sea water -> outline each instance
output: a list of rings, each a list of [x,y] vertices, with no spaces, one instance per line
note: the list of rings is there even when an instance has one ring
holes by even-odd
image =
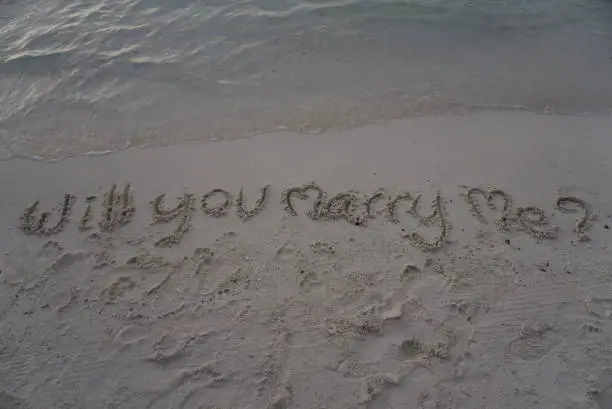
[[[607,115],[612,107],[612,1],[606,0],[236,0],[0,0],[0,160],[18,156],[51,160],[74,155],[103,153],[135,146],[148,146],[246,137],[255,133],[287,129],[303,132],[319,132],[396,118],[467,113],[476,110],[527,110],[545,114]]]

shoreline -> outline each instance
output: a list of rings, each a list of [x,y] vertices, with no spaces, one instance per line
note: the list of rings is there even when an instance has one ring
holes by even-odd
[[[461,106],[455,109],[451,109],[435,114],[421,114],[405,117],[394,117],[375,119],[361,123],[353,123],[338,127],[308,129],[308,127],[296,128],[281,125],[274,128],[256,130],[237,137],[227,138],[212,137],[204,140],[194,139],[183,140],[176,143],[171,142],[158,144],[133,145],[131,139],[134,137],[142,139],[143,135],[135,135],[128,139],[124,147],[113,149],[71,154],[64,156],[33,156],[22,154],[9,153],[7,157],[0,158],[0,163],[15,160],[28,160],[39,163],[56,163],[75,158],[82,158],[106,156],[131,150],[140,150],[166,148],[176,146],[195,146],[213,143],[243,140],[267,135],[282,134],[291,134],[299,136],[320,135],[330,135],[348,132],[362,128],[400,123],[416,120],[428,120],[444,118],[458,118],[494,114],[525,114],[531,116],[583,118],[610,118],[612,112],[600,111],[570,112],[548,112],[543,110],[539,111],[526,108],[518,107]],[[157,140],[160,136],[153,133],[153,139]]]

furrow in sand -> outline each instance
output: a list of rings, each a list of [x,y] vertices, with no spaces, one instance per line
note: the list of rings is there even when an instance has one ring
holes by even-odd
[[[520,323],[531,320],[538,320],[555,321],[561,318],[563,301],[557,301],[541,302],[525,299],[525,302],[516,308],[504,306],[500,308],[499,306],[491,309],[483,320],[479,322],[479,330],[483,331],[488,330],[492,331],[501,330],[500,326],[506,326]]]
[[[96,377],[102,380],[105,376],[105,367],[107,364],[103,359],[103,355],[101,346],[98,347],[91,345],[81,349],[77,352],[67,356],[68,362],[63,364],[62,369],[50,383],[54,389],[71,393],[76,390],[83,392],[92,387],[87,380]]]
[[[2,378],[6,379],[6,386],[10,385],[15,388],[27,385],[34,375],[41,370],[41,361],[44,361],[44,354],[36,352],[25,352],[18,349],[11,354],[6,356],[0,355],[0,374],[4,374]]]
[[[576,303],[576,291],[573,283],[565,283],[558,285],[551,283],[548,285],[543,284],[535,286],[515,288],[504,293],[503,298],[499,299],[492,304],[490,308],[490,315],[496,317],[496,321],[491,323],[491,325],[497,325],[498,321],[519,317],[527,312],[531,315],[535,315],[544,314],[548,315],[556,312],[561,304]]]

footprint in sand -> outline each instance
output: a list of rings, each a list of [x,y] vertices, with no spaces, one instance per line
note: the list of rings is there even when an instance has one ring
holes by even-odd
[[[53,273],[68,269],[77,263],[86,259],[88,254],[80,252],[71,253],[67,252],[60,255],[49,268],[48,271]]]
[[[297,281],[299,289],[301,293],[309,294],[317,291],[323,288],[323,282],[319,280],[316,273],[308,270],[300,269],[298,272]]]
[[[38,272],[24,288],[27,290],[41,290],[44,297],[56,293],[61,289],[65,288],[65,284],[73,279],[73,266],[87,260],[89,255],[83,252],[66,252],[61,254],[46,268],[42,272]]]
[[[539,360],[549,353],[552,349],[561,343],[562,339],[553,328],[546,326],[540,326],[536,327],[528,326],[524,326],[520,332],[520,336],[510,343],[510,351],[523,360],[530,361]]]
[[[328,243],[320,241],[315,242],[310,244],[310,247],[313,254],[318,255],[326,255],[331,256],[336,254],[336,250],[337,244],[335,243]]]
[[[126,276],[122,276],[118,278],[102,291],[100,297],[108,303],[113,303],[122,298],[136,287],[136,283],[130,278]]]
[[[36,280],[41,271],[45,271],[51,267],[61,255],[64,249],[60,243],[54,240],[48,240],[37,252],[31,252],[24,247],[19,247],[6,253],[2,261],[2,280],[11,285],[16,285],[25,283],[31,279]]]
[[[361,397],[361,401],[366,404],[368,408],[375,408],[384,407],[387,400],[386,394],[388,394],[388,391],[400,383],[401,377],[394,374],[380,373],[381,374],[368,375],[362,383]]]
[[[191,259],[193,263],[193,273],[198,274],[205,272],[206,267],[210,265],[215,255],[214,251],[208,248],[196,248]]]
[[[405,264],[401,272],[400,277],[403,280],[410,280],[414,278],[416,278],[422,274],[422,273],[421,269],[417,266],[413,264]]]
[[[399,357],[403,360],[411,360],[416,358],[423,353],[422,343],[415,339],[410,339],[402,342],[398,349],[398,353]]]
[[[77,299],[79,291],[76,287],[72,287],[68,289],[61,289],[53,293],[47,300],[46,304],[54,311],[58,312],[67,310],[70,306],[76,304]]]
[[[41,257],[56,257],[63,252],[63,246],[58,242],[54,240],[48,240],[39,251],[38,254]]]
[[[237,236],[235,232],[231,231],[227,231],[229,232],[224,233],[216,239],[215,247],[221,249],[228,251],[232,251],[236,249],[236,240]]]
[[[215,288],[211,294],[212,298],[217,300],[238,295],[250,286],[250,280],[248,272],[238,267],[230,276],[215,286]]]
[[[366,376],[371,375],[377,371],[378,367],[378,362],[373,361],[371,362],[364,362],[348,360],[343,362],[337,367],[337,372],[341,373],[344,377],[351,378],[362,378]]]
[[[276,250],[274,260],[281,262],[288,262],[296,258],[301,256],[301,252],[296,244],[290,241],[287,241],[280,247]]]
[[[200,336],[193,335],[189,335],[173,332],[164,333],[153,345],[153,353],[146,357],[146,361],[155,363],[161,365],[167,365],[186,359],[189,354],[187,350],[191,343],[198,339]]]
[[[597,333],[602,332],[601,326],[601,322],[597,320],[588,319],[584,319],[582,324],[582,328],[585,333]]]
[[[612,298],[593,298],[587,301],[587,308],[590,314],[600,319],[612,319]]]

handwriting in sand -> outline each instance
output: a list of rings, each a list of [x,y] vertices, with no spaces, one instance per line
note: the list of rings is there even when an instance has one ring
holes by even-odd
[[[313,203],[305,215],[315,221],[344,220],[352,225],[365,227],[370,220],[381,214],[388,223],[398,224],[401,208],[421,225],[438,228],[435,237],[427,239],[416,230],[402,234],[411,246],[427,251],[434,251],[444,246],[448,241],[450,226],[442,192],[435,193],[430,205],[429,215],[422,211],[422,195],[405,192],[389,195],[381,188],[365,196],[351,190],[330,195],[317,184],[313,182],[284,189],[280,197],[282,208],[288,215],[297,216],[296,201],[312,199]],[[258,197],[249,201],[241,188],[235,199],[229,190],[215,188],[199,197],[189,192],[168,204],[164,193],[150,201],[151,223],[176,223],[173,232],[155,241],[155,246],[168,247],[179,244],[192,225],[192,218],[199,208],[206,215],[216,218],[227,217],[235,207],[235,213],[241,221],[245,222],[261,213],[270,199],[271,185],[264,185]],[[473,215],[482,224],[493,222],[499,231],[506,232],[513,230],[526,232],[538,240],[555,239],[560,229],[550,221],[543,209],[533,206],[515,206],[512,197],[505,191],[495,188],[466,187],[463,196]],[[84,209],[78,221],[78,229],[83,232],[96,228],[103,232],[110,232],[131,222],[136,211],[130,184],[120,187],[113,184],[98,203],[98,196],[87,196],[84,201]],[[66,192],[57,208],[52,211],[41,211],[39,200],[26,207],[21,217],[21,227],[25,234],[45,236],[55,235],[65,230],[71,219],[77,199],[75,195]],[[559,196],[553,204],[561,213],[577,213],[575,231],[580,241],[589,240],[587,233],[591,225],[592,214],[589,205],[582,199],[572,196]],[[485,206],[497,217],[488,221],[483,212]],[[385,203],[376,213],[373,208],[378,201]],[[50,222],[55,212],[55,223]]]

